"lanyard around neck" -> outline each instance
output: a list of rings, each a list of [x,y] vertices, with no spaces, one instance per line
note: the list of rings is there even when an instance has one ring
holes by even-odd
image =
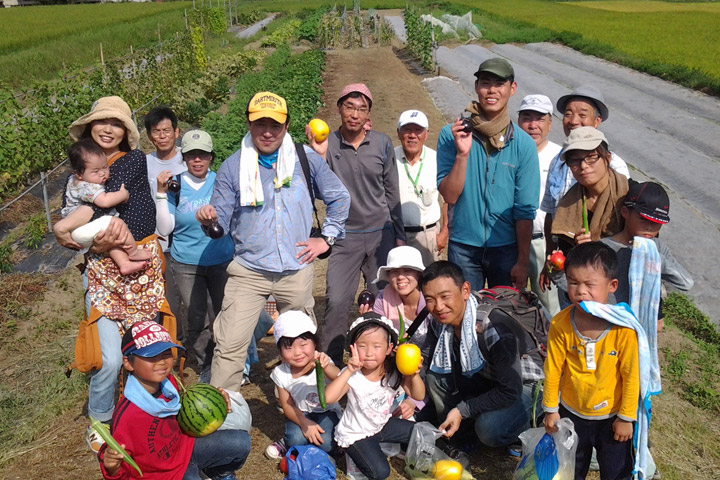
[[[415,193],[418,197],[421,197],[422,193],[418,188],[418,183],[424,163],[425,152],[424,145],[423,147],[422,154],[420,160],[420,166],[417,174],[414,180],[410,173],[408,166],[409,161],[404,164],[406,174],[408,178],[411,182],[413,186]]]

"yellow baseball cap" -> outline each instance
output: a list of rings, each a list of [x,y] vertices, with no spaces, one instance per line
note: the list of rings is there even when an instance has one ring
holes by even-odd
[[[286,123],[288,111],[285,99],[271,92],[266,91],[255,94],[251,99],[248,105],[247,114],[248,121],[252,122],[265,117],[270,118],[282,124]]]

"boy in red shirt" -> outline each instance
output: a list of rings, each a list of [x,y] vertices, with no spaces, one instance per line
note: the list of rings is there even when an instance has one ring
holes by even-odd
[[[114,438],[135,461],[143,472],[143,480],[199,480],[201,471],[214,480],[235,480],[234,472],[243,465],[250,450],[250,437],[248,432],[240,430],[218,430],[204,437],[194,438],[183,433],[180,429],[176,417],[180,407],[176,381],[171,375],[173,363],[172,348],[185,348],[173,343],[171,336],[163,326],[151,321],[137,323],[126,332],[122,341],[123,365],[130,372],[123,395],[114,411],[110,429]],[[125,480],[133,478],[140,478],[138,472],[125,462],[119,453],[103,445],[98,454],[104,480]],[[228,395],[222,391],[230,412],[230,405]]]

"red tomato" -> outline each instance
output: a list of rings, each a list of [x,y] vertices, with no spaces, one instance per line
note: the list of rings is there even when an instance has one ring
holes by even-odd
[[[550,265],[555,269],[561,271],[564,269],[565,257],[561,251],[554,251],[550,258]]]

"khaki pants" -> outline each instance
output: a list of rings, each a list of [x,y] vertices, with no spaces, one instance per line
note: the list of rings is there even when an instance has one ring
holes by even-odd
[[[437,247],[437,236],[441,229],[440,220],[432,227],[419,232],[405,232],[406,236],[406,245],[413,247],[420,251],[422,256],[424,266],[426,267],[436,261],[440,260],[440,253]]]
[[[312,295],[314,268],[312,264],[307,267],[290,274],[262,273],[251,270],[241,265],[236,261],[232,261],[227,268],[228,277],[221,311],[215,320],[213,328],[216,345],[213,356],[211,385],[235,391],[240,390],[248,348],[261,311],[269,295],[275,298],[280,313],[290,310],[304,311],[314,319],[314,299]]]

